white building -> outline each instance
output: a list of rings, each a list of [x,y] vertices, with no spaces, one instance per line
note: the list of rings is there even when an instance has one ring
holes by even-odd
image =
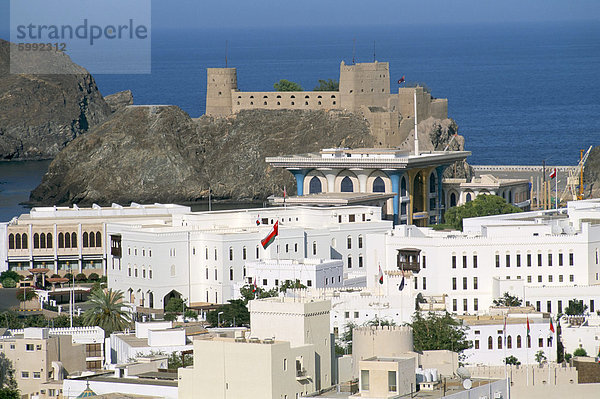
[[[535,357],[537,352],[542,351],[548,361],[555,362],[557,353],[556,344],[556,324],[553,333],[550,329],[550,316],[546,313],[535,312],[533,308],[524,308],[492,308],[489,315],[465,316],[459,317],[468,328],[466,332],[468,340],[472,342],[473,346],[462,353],[466,356],[464,362],[468,365],[477,365],[496,366],[503,365],[505,357],[514,356],[523,364],[532,364],[537,363]],[[529,320],[529,337],[527,330],[527,320]],[[504,330],[505,318],[506,320],[506,334]]]
[[[336,208],[321,208],[299,207],[254,209],[193,213],[174,215],[171,223],[153,224],[110,224],[107,228],[113,247],[121,248],[109,257],[108,276],[109,288],[123,290],[127,302],[144,308],[161,309],[172,296],[182,297],[189,303],[224,303],[239,296],[236,288],[250,277],[245,264],[251,261],[280,259],[295,260],[310,258],[341,260],[344,264],[344,273],[356,273],[364,275],[366,266],[366,235],[370,233],[381,233],[390,229],[393,222],[382,220],[380,208],[363,206],[351,206]],[[260,243],[279,221],[279,235],[275,242],[265,250]]]
[[[330,303],[326,301],[304,301],[287,298],[269,298],[261,300],[250,301],[251,333],[249,337],[226,338],[214,337],[194,340],[194,366],[179,369],[179,398],[185,398],[197,396],[215,398],[294,398],[311,395],[332,386],[332,344],[329,332],[329,315]]]
[[[135,333],[124,332],[111,334],[110,339],[110,363],[115,364],[120,364],[129,362],[137,358],[159,353],[169,355],[174,352],[179,352],[193,349],[192,343],[188,341],[185,328],[173,328],[171,322],[147,322],[145,323],[135,322]]]
[[[479,195],[496,195],[503,198],[509,203],[525,210],[529,210],[531,205],[530,194],[530,184],[529,180],[523,179],[502,179],[488,174],[484,174],[478,177],[474,177],[467,183],[467,179],[453,178],[447,178],[443,179],[443,200],[448,208],[463,204],[475,199]]]
[[[307,287],[323,288],[330,287],[339,287],[343,286],[344,278],[344,265],[342,260],[326,260],[322,259],[306,258],[307,259],[266,260],[252,261],[246,262],[246,271],[247,275],[245,283],[250,284],[256,283],[257,287],[267,290],[280,287],[280,285],[287,281],[298,281],[303,285]]]
[[[580,316],[568,316],[566,315],[560,318],[561,326],[561,339],[564,347],[565,353],[573,354],[576,349],[582,348],[586,351],[588,356],[595,357],[600,355],[600,316],[596,315]]]
[[[398,272],[410,277],[409,282],[422,297],[442,296],[448,311],[460,314],[479,314],[491,306],[494,299],[507,292],[517,296],[538,310],[555,314],[567,306],[569,300],[574,298],[583,299],[591,311],[595,311],[600,295],[600,200],[569,202],[568,208],[557,211],[538,211],[467,219],[463,221],[464,231],[439,231],[411,226],[398,226],[388,233],[367,235],[367,286],[376,290],[378,269],[380,265],[387,277],[383,283],[398,285]]]

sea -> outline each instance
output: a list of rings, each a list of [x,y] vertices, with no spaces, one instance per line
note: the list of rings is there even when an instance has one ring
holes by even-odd
[[[305,89],[312,90],[320,79],[339,79],[339,63],[382,61],[390,62],[392,92],[397,88],[397,80],[404,76],[407,82],[426,85],[434,97],[449,99],[448,114],[459,124],[459,133],[465,137],[465,148],[473,153],[468,160],[471,164],[520,164],[575,165],[581,150],[600,143],[600,21],[584,22],[536,23],[504,23],[480,25],[415,25],[321,28],[317,27],[171,30],[153,29],[152,34],[152,73],[145,75],[94,75],[101,92],[105,95],[128,89],[132,90],[136,104],[175,104],[196,118],[205,111],[206,67],[237,67],[238,89],[252,91],[273,90],[273,84],[283,78],[297,82]],[[28,200],[28,194],[40,181],[48,165],[47,161],[32,162],[0,162],[0,221],[7,220],[27,209],[21,202]],[[86,60],[75,60],[84,66]]]

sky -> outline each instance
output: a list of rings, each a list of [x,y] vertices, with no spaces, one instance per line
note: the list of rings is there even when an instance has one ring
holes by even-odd
[[[600,1],[596,0],[399,0],[308,0],[299,1],[279,0],[223,0],[219,1],[187,0],[152,0],[152,26],[156,29],[222,28],[227,29],[242,27],[315,26],[429,25],[483,24],[494,23],[569,21],[589,20],[600,21]],[[10,0],[0,0],[0,32],[5,33],[9,24],[9,8]],[[22,2],[29,0],[11,0]]]

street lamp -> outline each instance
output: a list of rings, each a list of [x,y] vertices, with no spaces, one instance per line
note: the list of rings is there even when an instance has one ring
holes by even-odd
[[[220,327],[220,316],[225,313],[221,311],[222,312],[218,312],[218,327]]]

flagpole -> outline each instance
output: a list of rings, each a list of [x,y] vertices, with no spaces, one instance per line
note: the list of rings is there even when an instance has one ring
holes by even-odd
[[[527,327],[526,344],[526,385],[529,386],[529,363],[528,352],[530,341],[529,329],[529,325],[528,316],[527,318],[527,322],[526,329]]]
[[[555,203],[557,211],[558,209],[558,169],[555,169],[556,171],[555,175],[556,173],[555,180],[556,178],[555,185]]]

